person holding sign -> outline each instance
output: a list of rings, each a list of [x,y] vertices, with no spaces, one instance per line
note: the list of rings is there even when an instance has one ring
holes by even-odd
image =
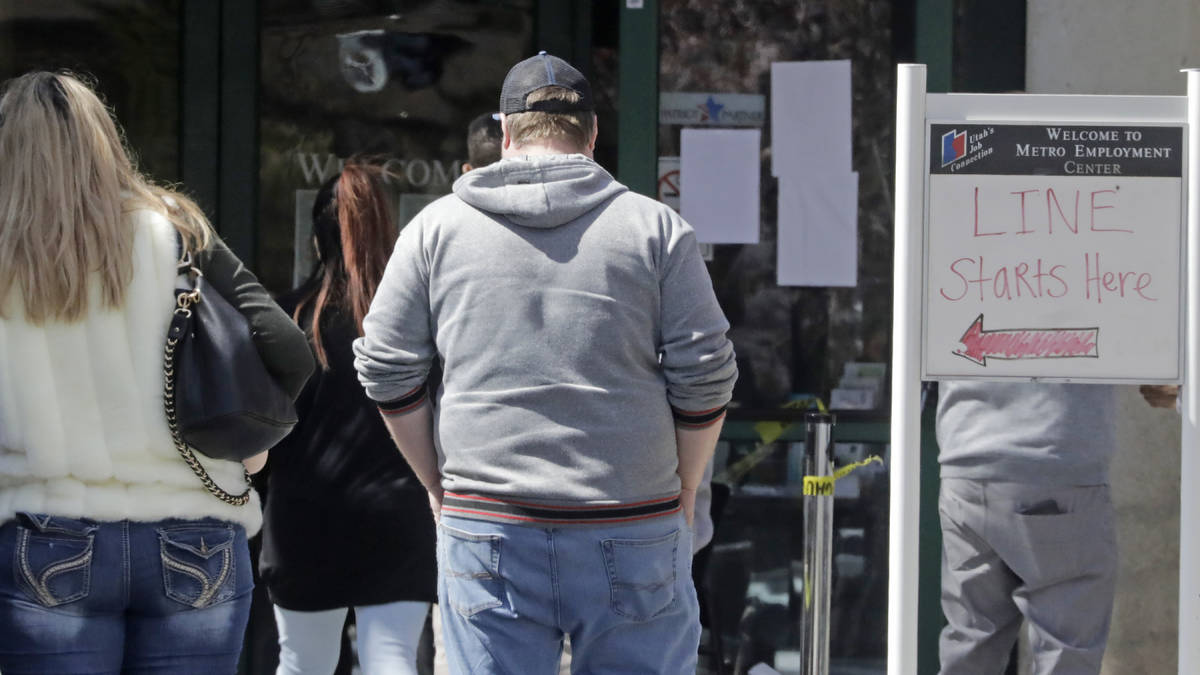
[[[1181,387],[1178,385],[1141,385],[1139,390],[1143,397],[1151,407],[1172,409],[1179,410],[1180,403]]]
[[[941,675],[1003,673],[1023,619],[1029,625],[1033,673],[1099,673],[1109,630],[1117,566],[1113,511],[1107,475],[1115,446],[1113,387],[1106,385],[942,381],[937,416],[941,486],[939,509],[943,535],[942,606],[948,622],[940,637]]]

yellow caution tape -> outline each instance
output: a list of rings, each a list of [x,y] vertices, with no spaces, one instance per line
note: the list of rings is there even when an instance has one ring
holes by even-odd
[[[760,421],[753,426],[763,444],[769,444],[775,442],[792,424],[775,421]],[[793,409],[807,409],[814,404],[821,413],[827,412],[825,404],[817,397],[810,397],[785,402],[782,407]]]
[[[831,476],[804,476],[803,481],[803,496],[833,496],[836,481],[861,467],[871,463],[883,463],[879,456],[873,455],[860,461],[838,468]]]
[[[788,426],[777,421],[762,421],[754,424],[754,429],[758,434],[762,443],[767,444],[775,442],[784,432]]]
[[[804,562],[804,578],[803,582],[804,586],[804,606],[806,610],[810,610],[812,606],[812,571],[808,563]]]
[[[726,483],[737,483],[757,465],[763,460],[774,452],[775,448],[772,444],[792,426],[792,422],[784,423],[776,421],[760,421],[753,426],[760,438],[753,451],[726,468],[714,477],[714,481]],[[785,402],[782,407],[796,409],[806,409],[814,405],[821,412],[827,412],[827,407],[819,397],[809,397]]]
[[[832,476],[805,476],[803,479],[803,495],[808,496],[831,496],[834,494],[835,480]]]
[[[805,476],[803,480],[803,495],[808,496],[833,496],[836,480],[844,477],[859,468],[871,463],[878,463],[882,465],[883,461],[879,456],[873,455],[860,461],[839,468],[830,476]],[[811,571],[806,563],[804,567],[803,578],[805,608],[810,609],[812,604]]]

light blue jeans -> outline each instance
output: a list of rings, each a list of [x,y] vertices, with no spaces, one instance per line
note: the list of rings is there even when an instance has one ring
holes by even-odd
[[[442,514],[438,530],[439,602],[442,608],[444,640],[452,674],[552,675],[557,672],[564,635],[571,636],[573,674],[654,675],[695,674],[700,633],[699,610],[691,573],[691,536],[682,514],[615,526],[596,525],[546,528],[466,519]]]

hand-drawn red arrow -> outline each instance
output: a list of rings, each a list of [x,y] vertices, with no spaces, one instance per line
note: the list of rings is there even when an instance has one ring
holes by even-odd
[[[987,365],[987,358],[1011,360],[1017,359],[1066,358],[1098,358],[1098,328],[1068,328],[983,330],[983,314],[981,313],[971,324],[959,340],[965,349],[956,349],[953,353],[983,366]]]

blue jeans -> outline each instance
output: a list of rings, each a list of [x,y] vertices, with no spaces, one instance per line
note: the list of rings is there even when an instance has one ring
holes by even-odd
[[[236,672],[253,586],[246,534],[241,526],[213,519],[146,522],[101,522],[24,513],[0,526],[0,671],[7,675],[69,673],[73,675],[111,673],[231,674]]]
[[[681,514],[632,524],[545,528],[466,519],[442,514],[438,532],[439,602],[442,608],[444,641],[452,674],[550,675],[557,673],[564,634],[571,637],[573,674],[656,675],[695,674],[700,631],[698,603],[691,575],[691,535]]]

